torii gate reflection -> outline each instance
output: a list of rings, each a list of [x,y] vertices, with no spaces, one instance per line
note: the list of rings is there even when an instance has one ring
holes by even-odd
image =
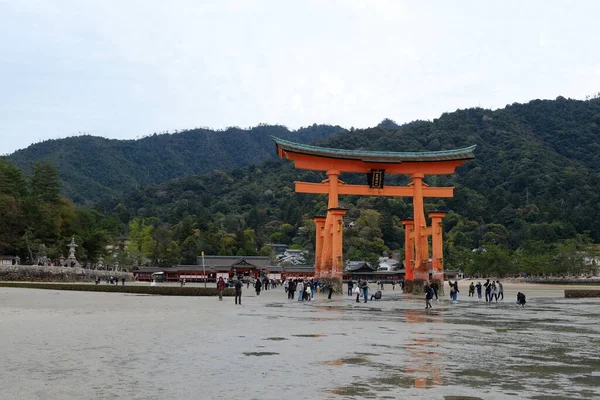
[[[430,152],[382,152],[326,148],[295,143],[274,137],[271,138],[276,144],[278,157],[293,160],[297,169],[324,171],[328,178],[320,183],[295,182],[295,191],[299,193],[328,194],[328,206],[327,215],[314,218],[316,226],[315,277],[336,280],[341,284],[343,269],[342,242],[343,232],[343,218],[347,210],[339,207],[339,195],[392,196],[404,196],[413,198],[413,219],[406,219],[402,221],[405,227],[405,250],[406,280],[428,280],[431,272],[433,279],[443,280],[442,222],[445,212],[436,212],[428,213],[433,225],[427,227],[422,200],[426,197],[453,197],[453,187],[430,187],[422,181],[426,175],[451,174],[463,163],[474,158],[473,151],[476,146],[453,150]],[[384,186],[384,173],[410,175],[412,181],[407,187]],[[367,174],[369,185],[349,185],[338,179],[342,172]],[[432,254],[430,255],[428,236],[432,238]]]

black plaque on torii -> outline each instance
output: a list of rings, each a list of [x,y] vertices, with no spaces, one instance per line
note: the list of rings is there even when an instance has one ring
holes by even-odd
[[[384,180],[385,170],[383,169],[371,169],[367,174],[368,183],[370,188],[373,189],[382,189],[384,186]]]

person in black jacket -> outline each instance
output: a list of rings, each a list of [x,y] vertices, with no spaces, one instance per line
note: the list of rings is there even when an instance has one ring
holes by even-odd
[[[432,289],[433,293],[433,297],[434,295],[437,301],[438,300],[439,302],[438,294],[439,286],[438,288],[438,283],[435,281],[434,281],[428,286]]]
[[[260,279],[257,279],[255,285],[255,287],[256,295],[259,296],[261,291],[262,285],[262,283]]]
[[[426,304],[426,309],[432,308],[431,301],[432,300],[434,291],[433,290],[430,285],[429,286],[427,282],[424,283],[424,288]]]
[[[524,293],[518,292],[517,297],[517,304],[519,304],[523,308],[526,303],[526,297]]]
[[[328,299],[331,299],[332,297],[334,287],[332,282],[330,282],[327,284],[328,294]]]
[[[475,293],[475,287],[474,282],[471,282],[470,286],[469,287],[469,291],[468,296],[470,297],[474,297]]]
[[[485,301],[487,302],[491,302],[491,294],[492,286],[486,282],[484,285],[485,287]],[[486,284],[487,284],[487,286],[485,286]]]
[[[477,291],[478,297],[480,300],[482,297],[482,286],[479,280],[475,286]]]
[[[237,304],[241,305],[241,299],[243,283],[239,278],[235,283],[234,288],[235,286],[235,304]]]
[[[379,289],[377,292],[376,290],[376,293],[371,295],[371,301],[375,299],[376,300],[380,300],[382,297],[382,293]]]
[[[365,278],[362,282],[361,286],[360,284],[360,289],[361,289],[363,293],[364,303],[367,303],[368,297],[368,293],[369,287],[368,282]]]

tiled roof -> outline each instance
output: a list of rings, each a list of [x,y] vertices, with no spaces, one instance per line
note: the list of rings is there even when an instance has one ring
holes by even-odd
[[[346,272],[353,272],[362,269],[369,269],[376,272],[376,268],[373,267],[366,262],[364,261],[349,261],[346,266],[345,271]]]
[[[354,159],[366,162],[385,162],[389,163],[412,162],[448,161],[455,160],[469,160],[474,158],[473,152],[476,147],[476,145],[458,149],[438,151],[408,152],[372,151],[352,150],[329,148],[291,142],[286,140],[271,136],[277,147],[287,152],[312,155],[330,158],[343,159]]]
[[[255,266],[253,267],[262,268],[267,267],[270,263],[270,258],[265,256],[204,256],[204,265],[207,267],[219,266],[220,267],[225,266],[229,266],[234,267],[237,265],[243,266],[244,265]],[[198,255],[197,260],[197,264],[201,266],[202,264],[202,257]]]

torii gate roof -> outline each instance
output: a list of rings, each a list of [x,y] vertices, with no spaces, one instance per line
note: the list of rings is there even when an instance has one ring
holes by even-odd
[[[272,136],[270,137],[276,144],[279,157],[283,156],[282,151],[328,158],[358,160],[365,162],[376,163],[428,162],[443,161],[466,160],[474,159],[473,151],[476,147],[476,145],[458,149],[438,151],[412,152],[367,151],[359,150],[351,150],[321,147],[311,145],[296,143]]]

